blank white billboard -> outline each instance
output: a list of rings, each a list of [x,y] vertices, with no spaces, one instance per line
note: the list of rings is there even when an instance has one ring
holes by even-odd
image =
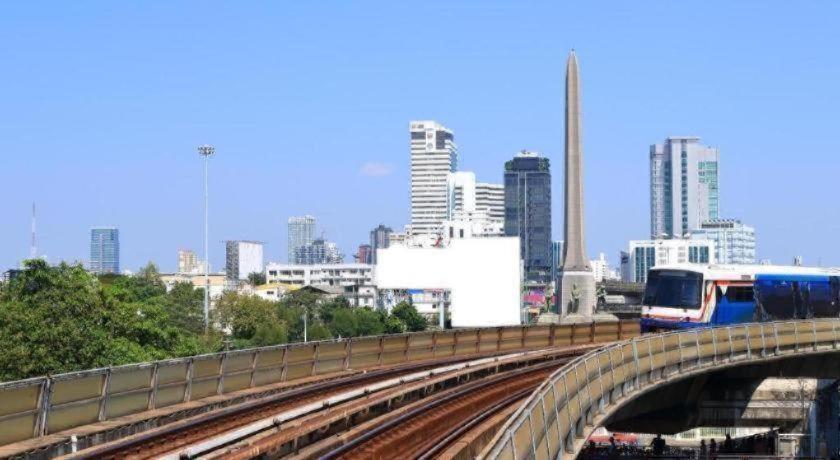
[[[463,327],[504,326],[520,324],[520,262],[518,237],[495,237],[487,238],[453,239],[448,247],[409,247],[397,245],[377,250],[376,284],[379,289],[444,289],[450,291],[451,305],[450,309],[452,327]]]

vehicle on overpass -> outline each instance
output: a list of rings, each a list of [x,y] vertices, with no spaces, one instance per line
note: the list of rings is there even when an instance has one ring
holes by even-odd
[[[766,321],[828,317],[835,318],[840,317],[840,269],[802,267],[798,266],[674,264],[654,267],[649,272],[642,304],[641,327],[643,332],[703,327]]]

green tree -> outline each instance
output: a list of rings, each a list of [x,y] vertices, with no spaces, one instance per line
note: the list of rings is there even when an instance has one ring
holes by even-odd
[[[329,329],[322,323],[318,322],[319,323],[309,324],[308,331],[308,340],[312,341],[321,340],[325,340],[333,338],[333,336]]]
[[[288,342],[288,334],[286,324],[278,321],[273,324],[265,324],[258,326],[253,337],[251,338],[250,343],[251,346],[266,346],[279,344]]]
[[[407,328],[404,322],[395,316],[390,315],[385,318],[384,323],[384,332],[387,334],[397,334],[405,332]]]
[[[401,302],[393,308],[391,314],[401,320],[406,326],[407,330],[413,332],[426,330],[427,325],[427,321],[416,309],[413,305],[407,302]]]
[[[330,331],[337,337],[352,337],[357,335],[358,322],[357,317],[351,309],[347,308],[341,308],[334,311],[331,322],[329,324]]]
[[[379,335],[385,333],[385,325],[383,319],[383,315],[367,307],[358,307],[353,309],[357,322],[357,326],[356,335],[360,336]]]
[[[184,282],[176,282],[170,291],[166,294],[165,303],[172,324],[178,327],[194,333],[202,333],[204,329],[204,321],[203,304],[204,288],[195,289],[192,283]]]
[[[217,301],[215,312],[218,321],[222,328],[229,330],[233,339],[251,340],[260,326],[278,327],[281,322],[277,315],[275,303],[252,295],[244,295],[230,291],[224,293]]]
[[[266,278],[265,273],[261,272],[253,272],[248,274],[247,278],[249,283],[253,286],[258,286],[266,284]]]

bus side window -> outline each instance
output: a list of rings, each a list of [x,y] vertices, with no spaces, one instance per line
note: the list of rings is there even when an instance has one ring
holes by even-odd
[[[808,298],[809,302],[808,306],[814,317],[826,317],[837,316],[837,303],[832,301],[832,287],[830,282],[811,282],[809,285],[809,294]]]
[[[762,280],[755,283],[756,293],[756,298],[759,302],[764,313],[768,316],[770,320],[775,320],[794,319],[796,312],[794,297],[794,291],[792,283],[784,281],[768,280]]]
[[[726,295],[727,301],[731,303],[736,302],[754,302],[754,294],[752,286],[730,286],[727,291]]]

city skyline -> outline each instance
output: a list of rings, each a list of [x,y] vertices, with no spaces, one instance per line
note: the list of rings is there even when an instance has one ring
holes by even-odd
[[[0,77],[3,86],[22,89],[9,95],[6,114],[0,115],[1,182],[7,197],[0,206],[6,224],[1,230],[0,267],[11,268],[28,255],[30,202],[38,202],[38,250],[52,260],[85,260],[85,234],[93,223],[110,222],[121,229],[121,267],[133,270],[150,260],[174,272],[178,247],[201,248],[201,166],[193,146],[207,141],[219,146],[210,177],[210,261],[214,272],[224,266],[224,240],[253,236],[267,241],[266,260],[283,261],[286,218],[310,213],[318,218],[321,229],[348,254],[367,238],[369,230],[381,222],[399,231],[409,220],[408,155],[405,127],[410,120],[433,119],[453,130],[459,146],[459,169],[473,171],[484,181],[500,183],[504,160],[525,147],[559,159],[563,140],[554,129],[561,121],[562,56],[573,45],[586,65],[586,164],[588,254],[603,252],[614,262],[627,241],[649,236],[648,146],[669,136],[692,135],[719,149],[722,155],[720,216],[740,218],[762,232],[758,257],[788,264],[794,255],[803,255],[806,264],[840,265],[840,251],[829,243],[840,222],[804,196],[830,196],[838,141],[821,134],[831,130],[839,64],[823,56],[839,42],[825,11],[817,16],[808,5],[758,12],[748,4],[733,6],[726,14],[661,3],[658,7],[616,7],[604,15],[604,26],[627,32],[622,15],[629,15],[637,34],[619,44],[577,26],[560,33],[546,26],[569,14],[594,19],[598,13],[585,6],[499,6],[478,12],[478,24],[452,33],[473,35],[440,53],[439,58],[457,68],[446,75],[410,75],[407,59],[394,58],[411,39],[396,28],[406,9],[386,5],[359,26],[370,31],[349,36],[334,52],[322,49],[325,39],[310,36],[320,47],[284,45],[281,38],[301,29],[275,34],[270,20],[289,22],[278,10],[253,21],[254,31],[226,46],[221,39],[198,40],[189,33],[222,13],[153,7],[142,13],[126,7],[112,7],[125,32],[104,24],[102,15],[60,6],[45,15],[43,27],[58,27],[60,31],[26,43],[36,31],[20,25],[37,10],[23,6],[0,5],[0,50],[20,72]],[[660,43],[638,27],[680,17],[688,9],[700,16],[691,30],[703,32]],[[291,77],[279,63],[259,63],[255,55],[234,56],[238,49],[259,38],[257,50],[279,45],[279,57],[295,57],[314,67]],[[189,77],[209,49],[241,66],[205,72],[206,84]],[[553,240],[562,238],[562,186],[553,181]],[[298,13],[338,25],[345,12],[297,6]],[[101,76],[67,63],[64,53],[81,62],[113,57]],[[349,63],[340,53],[362,45],[376,48],[380,56]],[[163,51],[172,39],[188,57],[163,78],[156,75],[177,57]],[[694,53],[679,67],[655,76],[644,70],[682,56],[685,49]],[[282,77],[276,87],[244,70],[249,65],[264,65],[268,75]],[[121,57],[146,46],[148,62],[145,69]],[[396,37],[394,45],[372,43],[377,24]],[[775,37],[782,25],[809,29],[807,36]],[[447,6],[443,13],[456,22],[473,11],[466,7]],[[41,69],[45,62],[69,69],[60,81]],[[270,101],[283,101],[284,111],[257,102],[255,95],[267,90]],[[497,24],[512,25],[511,35],[493,37]],[[341,85],[313,76],[339,73]],[[285,142],[280,148],[272,140],[278,125]],[[745,54],[760,39],[768,50]],[[714,66],[730,70],[722,77],[711,71]],[[148,27],[160,31],[160,39],[143,32]],[[26,186],[38,181],[46,184],[38,191]],[[513,71],[522,67],[535,69],[522,76]],[[556,160],[551,174],[564,173]],[[792,109],[810,114],[805,122]],[[77,20],[58,26],[66,15]],[[172,21],[157,19],[171,11]],[[405,81],[387,84],[397,76]]]

